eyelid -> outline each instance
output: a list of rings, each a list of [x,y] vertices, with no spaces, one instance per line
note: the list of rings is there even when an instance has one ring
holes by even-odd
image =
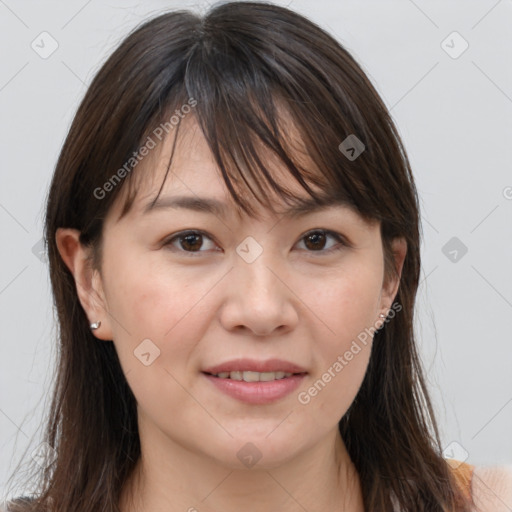
[[[320,232],[335,239],[338,244],[326,250],[312,251],[304,251],[317,256],[330,254],[340,249],[353,247],[352,243],[342,234],[336,231],[325,228],[311,228],[299,235],[298,240],[295,245],[303,240],[308,235]],[[210,240],[218,245],[214,237],[207,232],[200,229],[189,229],[172,234],[165,238],[162,243],[163,247],[171,246],[174,241],[189,235],[200,235]],[[208,251],[187,251],[179,249],[175,249],[175,251],[192,257]]]
[[[331,236],[339,242],[347,247],[353,247],[352,243],[348,239],[345,235],[336,231],[325,228],[317,227],[319,228],[313,228],[306,231],[298,237],[300,241],[307,235],[317,232],[323,232],[327,236]],[[318,251],[319,253],[324,252],[329,252],[327,251]],[[311,252],[316,252],[314,251],[308,251]]]
[[[213,242],[218,245],[214,237],[205,231],[198,229],[190,229],[181,231],[168,236],[164,239],[162,243],[162,247],[166,247],[171,246],[174,241],[184,237],[188,235],[200,235],[207,238]],[[192,256],[197,255],[209,251],[186,251],[178,249],[174,249],[175,252],[177,252]]]

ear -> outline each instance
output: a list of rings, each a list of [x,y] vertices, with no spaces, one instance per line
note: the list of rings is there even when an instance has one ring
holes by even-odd
[[[112,340],[112,333],[106,298],[104,294],[102,280],[100,272],[92,269],[90,258],[91,253],[91,249],[82,245],[79,240],[80,231],[70,228],[58,228],[56,234],[56,244],[61,257],[73,276],[75,281],[78,297],[90,323],[101,321],[100,327],[96,330],[92,331],[97,338],[104,340]]]
[[[401,237],[392,239],[391,248],[392,257],[388,265],[392,267],[391,272],[385,272],[381,294],[381,311],[386,315],[392,304],[398,291],[402,271],[407,249],[407,244],[405,238]]]

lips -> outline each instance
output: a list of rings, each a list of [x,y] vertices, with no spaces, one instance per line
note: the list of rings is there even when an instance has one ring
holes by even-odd
[[[299,374],[295,374],[285,378],[267,381],[254,381],[250,382],[234,380],[230,378],[220,378],[203,372],[205,379],[217,390],[237,401],[252,405],[264,405],[276,403],[296,391],[306,377],[305,373]]]
[[[270,359],[265,361],[244,358],[228,361],[202,370],[204,374],[217,375],[221,373],[242,372],[255,372],[262,373],[281,372],[293,374],[302,374],[307,373],[306,369],[294,363],[279,359]]]

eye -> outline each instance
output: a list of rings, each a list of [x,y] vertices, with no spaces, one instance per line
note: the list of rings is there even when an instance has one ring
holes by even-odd
[[[194,230],[179,233],[171,238],[164,242],[164,246],[171,246],[177,249],[174,250],[188,253],[203,252],[198,250],[203,244],[203,240],[206,239],[211,241],[213,240],[204,233],[205,232]],[[179,244],[179,248],[176,248],[176,242],[180,243]]]
[[[301,241],[305,241],[305,246],[309,249],[313,249],[307,252],[331,253],[330,252],[339,250],[350,246],[343,236],[333,231],[321,229],[316,229],[305,234],[301,239]],[[324,251],[325,243],[328,238],[334,239],[338,243]]]
[[[351,246],[341,234],[328,230],[320,229],[316,229],[307,233],[301,237],[300,242],[304,242],[307,252],[315,252],[323,254],[343,249]],[[186,253],[191,256],[195,253],[206,252],[205,250],[200,250],[206,239],[215,245],[211,237],[199,230],[191,230],[178,233],[167,240],[163,245],[170,248],[174,251]],[[326,242],[330,238],[338,243],[325,250]],[[213,251],[218,251],[214,247]]]

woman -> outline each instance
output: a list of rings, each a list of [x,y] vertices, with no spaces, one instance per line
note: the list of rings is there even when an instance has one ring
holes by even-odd
[[[432,511],[509,510],[511,477],[503,471],[483,470],[458,461],[445,461],[414,341],[413,315],[420,270],[419,205],[408,159],[388,111],[360,67],[343,47],[313,23],[292,11],[268,3],[233,3],[215,6],[203,17],[184,11],[165,14],[146,23],[124,40],[95,77],[76,115],[58,161],[48,197],[46,231],[51,280],[60,328],[60,365],[46,438],[49,448],[35,496],[9,504],[9,511],[166,511],[263,510]]]

